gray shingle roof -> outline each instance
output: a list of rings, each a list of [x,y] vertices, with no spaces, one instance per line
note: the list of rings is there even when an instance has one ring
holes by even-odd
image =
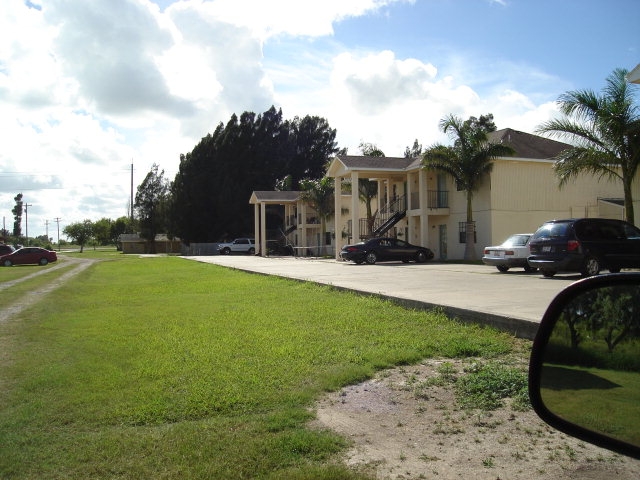
[[[368,169],[382,170],[386,169],[395,170],[405,170],[414,160],[413,158],[391,157],[384,157],[339,155],[337,158],[349,169]]]
[[[297,191],[254,191],[252,196],[255,196],[256,201],[261,202],[293,202],[297,201],[300,196],[301,192]]]
[[[516,152],[515,157],[531,159],[550,159],[554,157],[564,150],[571,147],[571,145],[539,136],[507,128],[489,133],[488,137],[490,142],[497,143],[502,143],[511,146]]]

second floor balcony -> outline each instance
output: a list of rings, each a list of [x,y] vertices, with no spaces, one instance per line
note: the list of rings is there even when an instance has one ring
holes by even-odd
[[[449,208],[448,195],[448,191],[444,190],[428,190],[426,199],[427,203],[427,208],[432,210],[435,209],[440,209]],[[420,201],[420,196],[419,192],[412,192],[410,198],[410,206],[409,204],[411,210],[417,210],[421,208]]]

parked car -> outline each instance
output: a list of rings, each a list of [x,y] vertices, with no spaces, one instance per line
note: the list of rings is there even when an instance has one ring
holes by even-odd
[[[0,256],[5,255],[11,253],[15,250],[13,246],[4,244],[0,244]]]
[[[421,263],[433,259],[434,255],[432,251],[426,247],[416,246],[402,240],[391,238],[374,238],[367,241],[356,244],[343,246],[339,256],[346,261],[353,261],[357,264],[361,264],[365,262],[369,264],[374,264],[378,261],[400,261],[407,263],[412,260]]]
[[[229,255],[233,253],[245,253],[251,255],[255,254],[255,246],[254,239],[244,237],[246,238],[238,238],[234,240],[230,243],[222,243],[218,245],[218,250],[220,254],[225,255]]]
[[[544,223],[535,233],[529,243],[531,255],[527,259],[530,266],[539,269],[545,277],[551,277],[558,272],[578,272],[583,276],[590,276],[599,274],[601,270],[606,269],[613,273],[619,272],[622,268],[640,268],[640,230],[629,223],[617,219],[583,218],[579,219],[553,220]]]
[[[640,292],[640,274],[635,272],[602,275],[583,279],[573,283],[558,294],[548,307],[541,321],[532,349],[529,366],[529,396],[534,410],[545,422],[563,432],[602,447],[640,459],[640,429],[636,420],[638,416],[638,379],[640,375],[638,364],[640,333],[636,311]],[[609,336],[613,331],[617,337],[613,344]]]
[[[491,266],[495,266],[500,272],[506,272],[511,268],[523,268],[527,272],[535,271],[536,269],[532,267],[527,263],[527,259],[530,254],[529,249],[529,240],[534,235],[530,232],[525,234],[515,234],[506,239],[501,245],[485,247],[482,259],[483,263]]]
[[[56,252],[37,247],[22,247],[10,253],[0,256],[0,265],[8,267],[14,265],[34,264],[45,265],[49,263],[57,261],[57,256]]]

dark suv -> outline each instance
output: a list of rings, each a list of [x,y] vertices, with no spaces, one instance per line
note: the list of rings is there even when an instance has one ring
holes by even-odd
[[[530,255],[527,260],[530,267],[539,268],[545,277],[551,277],[560,271],[571,272],[579,272],[583,276],[597,275],[604,268],[613,273],[618,272],[623,268],[640,268],[640,230],[634,226],[621,220],[594,218],[578,219],[555,220],[544,223],[535,233],[530,241]]]

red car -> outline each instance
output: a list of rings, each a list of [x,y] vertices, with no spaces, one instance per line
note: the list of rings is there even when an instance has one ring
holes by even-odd
[[[48,263],[57,261],[57,256],[56,252],[37,247],[23,247],[16,250],[11,253],[0,256],[0,265],[7,266],[29,264],[47,265]]]

